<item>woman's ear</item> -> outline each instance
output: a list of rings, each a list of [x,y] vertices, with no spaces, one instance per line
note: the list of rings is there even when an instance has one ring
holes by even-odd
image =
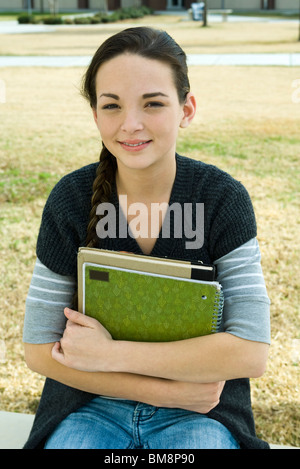
[[[182,119],[180,123],[180,127],[182,128],[186,128],[190,124],[194,117],[196,112],[196,101],[195,97],[192,93],[188,93],[186,97],[186,100],[183,106],[183,112],[184,114]]]
[[[92,107],[92,109],[94,120],[95,122],[97,127],[98,127],[98,123],[97,110],[95,107]]]

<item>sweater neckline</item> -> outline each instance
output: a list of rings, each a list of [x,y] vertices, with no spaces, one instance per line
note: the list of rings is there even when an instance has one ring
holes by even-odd
[[[193,182],[193,165],[190,164],[190,160],[180,155],[176,154],[176,173],[169,201],[169,207],[174,203],[182,204],[189,201],[192,192]],[[116,186],[115,183],[112,192],[112,201],[116,209],[117,226],[120,226],[120,221],[127,226],[127,230],[126,249],[130,252],[145,255],[142,250],[137,241],[130,233],[130,230],[126,219],[120,207]],[[171,235],[169,238],[162,236],[162,227],[159,234],[159,235],[149,256],[160,257],[171,257],[173,251],[178,240],[179,239]],[[124,243],[122,246],[118,247],[118,251],[124,249]],[[119,245],[119,237],[116,241]],[[165,218],[163,223],[165,223],[166,218]],[[119,220],[121,216],[123,219]]]

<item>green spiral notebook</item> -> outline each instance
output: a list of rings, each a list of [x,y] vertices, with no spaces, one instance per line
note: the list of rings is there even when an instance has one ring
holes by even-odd
[[[108,329],[114,339],[121,340],[159,342],[179,340],[210,334],[218,331],[223,309],[223,295],[221,285],[213,280],[205,280],[213,277],[213,270],[211,266],[194,265],[188,262],[171,260],[89,248],[80,248],[78,255],[78,308],[81,312],[97,319]]]

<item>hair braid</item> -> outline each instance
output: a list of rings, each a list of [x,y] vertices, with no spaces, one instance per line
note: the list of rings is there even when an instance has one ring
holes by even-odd
[[[104,144],[100,155],[100,161],[96,173],[96,177],[93,183],[93,194],[91,200],[91,204],[92,206],[89,217],[89,223],[87,228],[86,245],[88,247],[97,247],[99,243],[99,239],[96,232],[96,225],[101,217],[96,214],[97,207],[100,203],[109,201],[115,176],[116,167],[117,167],[115,158],[107,149]],[[73,296],[72,302],[72,306],[76,311],[78,308],[78,291],[76,290]]]
[[[96,226],[101,216],[97,215],[96,211],[99,204],[105,202],[109,202],[114,181],[116,168],[116,159],[107,149],[104,145],[100,155],[100,161],[96,173],[96,177],[93,183],[93,193],[91,201],[92,208],[91,208],[87,230],[86,245],[88,247],[98,247],[99,239],[96,232]]]

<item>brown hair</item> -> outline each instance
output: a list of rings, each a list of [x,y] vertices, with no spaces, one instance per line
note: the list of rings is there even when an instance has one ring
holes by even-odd
[[[137,27],[124,30],[108,38],[99,48],[96,52],[84,77],[82,89],[82,94],[89,102],[92,108],[96,108],[97,104],[96,85],[96,77],[100,66],[107,61],[124,53],[136,54],[146,58],[161,61],[169,65],[172,69],[174,82],[180,103],[184,103],[186,99],[187,94],[190,90],[185,53],[181,48],[166,32],[146,27]],[[96,233],[96,226],[100,218],[96,214],[97,206],[101,203],[109,201],[113,184],[115,179],[115,173],[117,166],[116,159],[107,149],[104,144],[100,156],[100,163],[97,169],[96,177],[93,184],[92,208],[90,214],[90,219],[87,230],[86,246],[91,247],[97,247],[99,240]]]

